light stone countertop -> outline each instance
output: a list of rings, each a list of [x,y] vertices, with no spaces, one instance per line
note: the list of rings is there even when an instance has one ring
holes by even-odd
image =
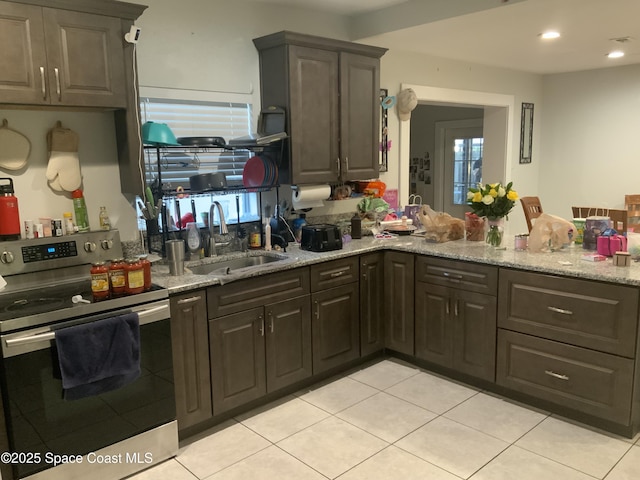
[[[258,255],[268,253],[263,251],[255,251],[227,255],[186,263],[185,274],[180,276],[170,276],[168,266],[158,262],[153,264],[153,283],[168,289],[170,294],[174,294],[221,284],[240,279],[256,277],[264,274],[277,272],[365,253],[383,250],[402,251],[431,256],[486,264],[532,271],[634,286],[640,286],[640,264],[632,261],[630,267],[621,267],[613,266],[611,257],[601,262],[593,262],[582,260],[584,253],[596,253],[584,250],[579,246],[573,246],[555,252],[541,253],[531,253],[527,251],[515,251],[513,237],[505,238],[506,250],[496,250],[482,242],[472,242],[464,240],[441,243],[431,243],[418,236],[398,236],[391,239],[376,239],[369,237],[347,243],[341,250],[319,253],[301,250],[297,245],[290,245],[286,253],[269,251],[269,255],[282,256],[283,260],[262,265],[232,271],[230,275],[197,275],[190,272],[189,266],[220,261],[248,255]]]

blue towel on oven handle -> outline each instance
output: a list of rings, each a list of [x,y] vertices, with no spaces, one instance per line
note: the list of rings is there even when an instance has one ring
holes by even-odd
[[[108,392],[129,384],[140,376],[140,338],[138,313],[133,312],[54,331],[57,348],[65,400],[75,400]]]

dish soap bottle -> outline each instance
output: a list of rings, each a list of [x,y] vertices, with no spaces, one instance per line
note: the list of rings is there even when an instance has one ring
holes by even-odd
[[[187,246],[192,257],[193,256],[200,253],[201,243],[200,233],[196,223],[194,222],[190,222],[186,224],[187,236]]]

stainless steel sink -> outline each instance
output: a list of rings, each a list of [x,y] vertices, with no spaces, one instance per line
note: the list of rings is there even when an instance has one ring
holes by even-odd
[[[202,275],[222,275],[229,274],[233,270],[254,266],[258,266],[283,260],[284,258],[271,255],[256,255],[226,260],[208,264],[199,265],[188,267],[193,274]]]

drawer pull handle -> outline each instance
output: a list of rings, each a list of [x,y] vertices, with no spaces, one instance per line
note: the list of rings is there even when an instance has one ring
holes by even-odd
[[[565,315],[573,315],[573,313],[572,311],[559,308],[551,306],[548,306],[547,309],[553,312],[558,313]]]
[[[345,274],[347,272],[343,271],[337,271],[339,272],[334,272],[330,274],[331,278],[336,278],[341,276]]]
[[[545,374],[561,380],[568,381],[569,379],[569,377],[567,375],[559,374],[549,370],[545,370]]]
[[[195,296],[187,298],[178,300],[177,303],[177,304],[181,305],[182,304],[192,303],[201,300],[202,297],[200,296]]]
[[[443,272],[443,276],[444,276],[450,279],[461,280],[463,279],[463,276],[459,274],[455,274],[448,272],[444,271],[446,272]]]

